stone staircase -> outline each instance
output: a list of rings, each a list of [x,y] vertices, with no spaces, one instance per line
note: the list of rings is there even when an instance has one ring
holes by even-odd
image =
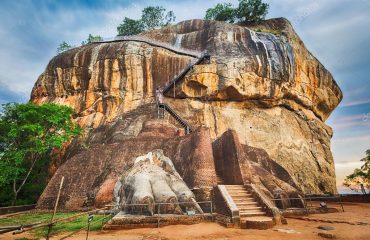
[[[217,185],[224,185],[224,182],[222,177],[217,173],[216,174],[216,181]]]
[[[268,217],[266,213],[258,202],[253,196],[253,194],[248,191],[243,185],[225,185],[226,190],[234,202],[239,211],[240,220],[240,224],[241,228],[267,229],[272,227],[275,225],[274,220],[270,217]]]

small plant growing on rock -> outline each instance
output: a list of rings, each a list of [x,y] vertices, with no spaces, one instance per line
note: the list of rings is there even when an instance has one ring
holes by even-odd
[[[58,54],[63,52],[72,48],[72,46],[64,41],[61,43],[60,42],[58,49],[57,47],[57,52]]]
[[[253,30],[257,31],[255,32],[269,33],[273,34],[277,36],[281,36],[282,35],[282,31],[281,30],[277,30],[264,28],[258,28]]]
[[[89,44],[95,42],[103,41],[103,38],[99,35],[93,36],[95,35],[89,34],[88,39],[87,37],[86,41],[84,41],[80,44],[83,45]]]

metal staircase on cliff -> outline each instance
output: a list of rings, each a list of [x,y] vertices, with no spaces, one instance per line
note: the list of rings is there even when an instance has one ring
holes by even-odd
[[[192,62],[187,66],[171,81],[163,87],[162,92],[163,95],[169,92],[173,88],[175,98],[175,92],[176,84],[183,80],[185,75],[192,69],[194,65],[199,65],[202,61],[210,59],[210,55],[206,52],[200,52],[192,50],[186,49],[173,45],[169,43],[159,41],[143,36],[137,35],[135,36],[119,36],[111,40],[95,42],[91,44],[100,43],[116,42],[129,41],[140,42],[148,44],[156,47],[160,47],[179,54],[197,58],[194,62]],[[157,102],[158,108],[169,113],[171,116],[185,128],[186,134],[192,132],[191,126],[176,113],[171,107],[166,104],[162,102]],[[164,113],[163,115],[159,114],[159,117],[164,118]]]
[[[205,52],[195,61],[191,63],[180,72],[174,79],[164,86],[163,90],[163,94],[164,94],[168,93],[171,89],[172,88],[175,90],[176,85],[181,81],[183,80],[185,76],[193,67],[193,66],[197,65],[201,63],[205,60],[209,60],[210,56],[209,54]]]
[[[189,124],[183,119],[170,107],[166,104],[164,103],[160,103],[158,107],[163,110],[168,112],[185,130],[186,134],[188,134],[192,132],[193,130]],[[165,116],[161,116],[162,118]]]
[[[179,73],[174,79],[164,86],[162,90],[162,94],[164,95],[170,91],[172,87],[173,88],[174,94],[174,99],[175,97],[175,93],[176,85],[183,80],[185,76],[193,67],[193,66],[197,65],[201,63],[205,60],[209,60],[210,59],[210,55],[205,52],[201,54],[201,55],[197,60],[192,62]],[[188,134],[192,132],[193,130],[191,126],[182,118],[168,105],[162,102],[158,102],[158,108],[169,113],[185,130],[185,133]],[[163,115],[158,116],[161,118],[164,118],[164,113],[163,111]]]

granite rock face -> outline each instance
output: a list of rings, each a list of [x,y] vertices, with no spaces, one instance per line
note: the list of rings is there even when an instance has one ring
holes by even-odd
[[[85,208],[100,207],[110,204],[127,212],[131,211],[154,214],[159,210],[154,207],[154,203],[162,203],[160,212],[183,214],[184,207],[199,212],[210,207],[203,203],[202,207],[194,201],[212,201],[212,190],[217,184],[217,175],[223,179],[224,184],[239,185],[252,183],[258,186],[268,199],[275,198],[283,199],[282,207],[298,206],[287,198],[291,196],[295,197],[301,193],[286,171],[269,158],[264,150],[251,147],[240,143],[235,131],[229,130],[212,143],[209,128],[200,127],[190,134],[184,135],[175,130],[174,126],[163,120],[151,120],[143,123],[143,129],[138,136],[123,140],[118,143],[98,144],[73,156],[60,166],[49,182],[38,202],[37,207],[43,209],[53,209],[62,176],[66,177],[64,187],[61,192],[59,204],[60,209],[71,210],[80,210]]]
[[[191,189],[207,177],[181,170],[184,163],[198,164],[194,159],[210,157],[203,169],[209,168],[215,152],[211,144],[232,128],[242,145],[251,147],[243,151],[254,155],[252,149],[263,149],[263,153],[258,161],[259,166],[272,174],[271,165],[284,171],[275,176],[281,181],[288,182],[292,192],[296,190],[308,193],[336,192],[334,164],[330,146],[332,131],[324,122],[342,99],[342,92],[329,72],[306,48],[287,20],[283,19],[270,19],[257,25],[241,26],[214,21],[190,20],[163,29],[142,33],[142,37],[201,52],[206,50],[211,56],[210,62],[195,65],[175,88],[166,94],[165,102],[195,129],[199,127],[208,127],[209,139],[196,137],[202,131],[185,136],[183,131],[175,129],[180,126],[169,115],[164,117],[175,126],[164,129],[154,127],[159,125],[147,121],[157,117],[154,95],[155,88],[164,86],[192,61],[194,57],[141,41],[122,41],[90,44],[64,52],[53,58],[37,81],[32,91],[31,102],[38,103],[53,102],[71,106],[76,112],[75,119],[86,131],[83,139],[73,145],[84,144],[103,151],[110,151],[100,158],[87,150],[70,152],[64,159],[56,164],[56,178],[67,167],[77,166],[92,154],[91,168],[113,168],[122,166],[108,164],[106,157],[113,159],[124,150],[128,157],[118,161],[122,164],[155,149],[164,149],[167,144],[174,144],[178,155],[163,151],[173,162],[181,176]],[[119,175],[111,172],[101,176],[100,186],[86,187],[103,201],[111,201],[112,190],[111,185]],[[159,139],[149,143],[150,147],[140,144],[130,149],[132,142],[152,138]],[[44,203],[53,183],[52,179],[44,193]],[[215,166],[207,172],[213,177]],[[181,144],[175,142],[183,139]]]

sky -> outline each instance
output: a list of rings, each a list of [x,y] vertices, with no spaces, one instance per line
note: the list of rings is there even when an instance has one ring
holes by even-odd
[[[80,0],[0,0],[0,103],[13,102],[24,102],[28,101],[32,87],[38,77],[44,70],[50,59],[55,55],[58,46],[63,40],[77,47],[89,34],[100,35],[107,39],[116,36],[116,27],[124,17],[138,18],[143,8],[150,5],[160,5],[169,10],[173,10],[176,16],[176,21],[198,18],[203,18],[206,10],[219,2],[230,2],[236,6],[238,0],[184,0],[180,1],[150,0]],[[348,174],[361,165],[360,161],[365,155],[365,151],[370,148],[370,84],[369,76],[370,64],[370,0],[265,0],[270,6],[267,18],[282,17],[289,19],[307,47],[333,75],[343,92],[344,98],[341,104],[333,113],[326,123],[334,129],[334,136],[332,140],[332,149],[335,161],[338,187]]]

